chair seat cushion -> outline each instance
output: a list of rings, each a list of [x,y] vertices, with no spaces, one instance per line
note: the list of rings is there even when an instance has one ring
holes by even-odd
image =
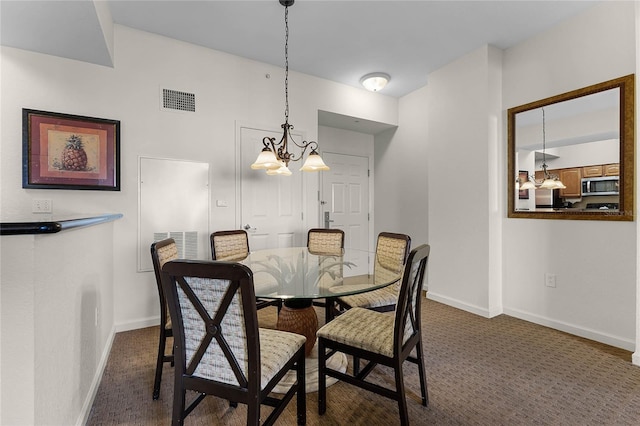
[[[358,307],[371,309],[372,308],[376,308],[384,306],[394,305],[397,303],[398,293],[394,285],[383,287],[383,288],[368,292],[347,296],[339,297],[339,300],[351,307]]]
[[[345,344],[389,357],[393,357],[393,344],[394,322],[395,316],[391,314],[387,314],[356,307],[347,311],[320,328],[317,333],[318,337]]]
[[[304,336],[298,334],[276,330],[263,328],[259,328],[260,349],[261,361],[261,389],[264,389],[270,380],[276,375],[301,347],[305,345],[306,339]]]

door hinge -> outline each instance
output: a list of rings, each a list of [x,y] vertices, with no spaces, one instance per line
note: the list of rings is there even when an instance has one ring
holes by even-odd
[[[367,220],[370,221],[370,213],[367,213]]]
[[[370,171],[368,168],[367,172],[367,176],[370,177]]]
[[[305,221],[304,220],[304,214],[305,213],[301,212],[301,220]]]

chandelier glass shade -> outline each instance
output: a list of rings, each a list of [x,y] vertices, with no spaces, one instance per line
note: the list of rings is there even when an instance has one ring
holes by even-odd
[[[294,0],[279,0],[281,4],[285,7],[285,122],[280,126],[283,130],[283,135],[279,142],[276,143],[276,138],[264,137],[262,142],[264,146],[256,160],[251,166],[252,169],[265,169],[268,175],[277,175],[288,176],[292,174],[288,166],[291,161],[297,161],[301,160],[308,149],[310,150],[306,160],[303,165],[299,170],[307,172],[330,170],[324,162],[318,152],[318,143],[315,141],[303,141],[299,143],[295,141],[290,132],[293,127],[288,121],[289,117],[288,86],[288,74],[289,70],[288,61],[288,41],[289,37],[288,16],[288,7],[294,4]],[[301,150],[299,156],[288,151],[290,143]]]

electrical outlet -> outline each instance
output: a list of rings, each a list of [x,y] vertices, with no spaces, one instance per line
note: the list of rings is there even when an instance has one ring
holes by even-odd
[[[545,273],[545,285],[548,287],[556,288],[556,275],[551,273]]]
[[[32,202],[32,213],[52,213],[52,200],[50,199],[33,199]]]

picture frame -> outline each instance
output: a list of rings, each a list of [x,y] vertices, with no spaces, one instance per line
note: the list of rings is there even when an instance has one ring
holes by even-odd
[[[520,170],[518,174],[519,178],[519,182],[527,182],[529,179],[528,171]],[[529,199],[529,189],[520,190],[518,192],[518,198],[521,199]]]
[[[22,188],[56,189],[120,191],[120,121],[22,108],[23,128],[23,170]]]

